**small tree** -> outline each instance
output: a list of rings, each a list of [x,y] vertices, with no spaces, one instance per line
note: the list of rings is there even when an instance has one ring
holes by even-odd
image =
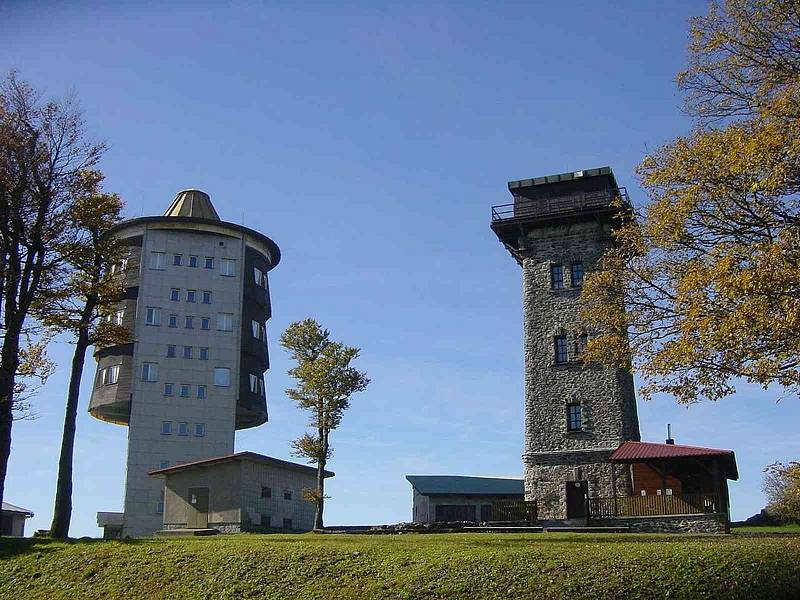
[[[309,318],[289,325],[281,337],[281,345],[289,351],[292,359],[298,364],[287,373],[298,381],[298,386],[286,390],[286,394],[297,403],[300,408],[309,412],[309,425],[315,430],[293,441],[294,454],[305,458],[317,466],[316,490],[304,490],[304,497],[316,505],[314,528],[322,529],[325,496],[324,479],[326,465],[332,454],[329,438],[331,431],[338,427],[353,395],[366,389],[370,381],[365,374],[350,366],[360,353],[360,349],[330,340],[328,329],[323,329],[317,321]]]
[[[66,332],[72,335],[75,341],[67,396],[53,517],[50,534],[58,539],[68,537],[72,509],[73,457],[80,386],[87,348],[92,345],[106,346],[128,342],[130,333],[117,317],[114,310],[123,292],[123,283],[119,272],[110,267],[123,265],[124,247],[112,236],[105,235],[111,227],[120,221],[123,203],[117,195],[100,193],[96,190],[92,194],[79,198],[75,203],[69,216],[78,235],[69,241],[69,247],[61,250],[67,258],[70,275],[64,286],[43,305],[37,302],[36,311],[42,323],[55,332]]]
[[[765,468],[762,488],[768,499],[767,513],[776,517],[782,521],[791,521],[800,522],[800,462],[793,461],[787,464],[775,463]]]

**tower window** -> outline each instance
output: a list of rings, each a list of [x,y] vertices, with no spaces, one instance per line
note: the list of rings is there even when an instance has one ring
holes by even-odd
[[[173,255],[173,265],[176,266],[180,266],[182,263],[182,255],[180,254],[177,254]]]
[[[197,397],[198,399],[202,399],[206,398],[206,386],[204,385],[198,385],[197,388]]]
[[[571,403],[567,405],[567,427],[568,431],[578,431],[582,430],[582,406],[578,403]]]
[[[202,300],[203,304],[211,304],[212,292],[210,291],[203,291],[203,298]]]
[[[173,288],[171,289],[170,300],[173,301],[179,301],[180,299],[180,289],[178,288]]]
[[[563,265],[558,264],[554,264],[550,266],[551,272],[551,289],[558,290],[564,288],[564,270]]]
[[[218,322],[217,329],[223,331],[232,331],[233,314],[229,313],[218,313]]]
[[[178,315],[172,314],[169,317],[169,325],[167,325],[171,328],[177,328]]]
[[[193,434],[197,437],[203,437],[205,434],[205,424],[201,423],[196,423],[195,426],[195,434]]]
[[[163,423],[162,421],[161,434],[164,435],[170,435],[172,432],[172,423],[169,421],[164,421]]]
[[[230,386],[230,368],[214,368],[214,385],[224,387]]]
[[[164,395],[167,396],[172,396],[173,394],[173,383],[165,383],[164,386]]]
[[[189,267],[197,267],[198,265],[198,256],[190,255],[189,258]]]
[[[186,316],[185,319],[185,328],[188,329],[193,329],[193,316]]]
[[[291,500],[292,498],[292,491],[290,490],[284,490],[283,494],[284,500]]]
[[[568,362],[568,357],[567,340],[566,335],[560,335],[554,337],[555,362],[560,364]]]
[[[204,265],[206,269],[213,269],[214,267],[214,258],[212,257],[205,257],[205,263]]]
[[[104,385],[109,385],[116,384],[118,380],[119,369],[119,365],[115,365],[102,370],[101,373],[101,380]]]
[[[157,270],[165,270],[165,261],[166,261],[164,252],[151,252],[150,259],[150,268]]]
[[[577,334],[575,341],[575,353],[578,357],[585,351],[588,341],[588,335],[584,332]]]
[[[232,259],[220,259],[220,274],[224,276],[228,276],[232,277],[236,275],[236,261]]]
[[[261,486],[261,498],[271,498],[272,496],[272,492],[271,487],[265,486]]]
[[[259,375],[254,374],[250,373],[249,376],[250,387],[250,391],[255,394],[260,396],[264,396],[264,382],[263,378]]]
[[[176,356],[176,346],[174,345],[167,345],[167,351],[166,355],[167,357],[172,358]]]
[[[188,434],[188,423],[182,422],[180,423],[179,424],[178,435],[183,436],[187,436]]]
[[[194,303],[196,302],[196,290],[187,290],[187,302]]]
[[[578,287],[582,285],[584,280],[584,267],[582,261],[575,261],[571,263],[571,283],[572,287]]]
[[[210,319],[206,317],[202,317],[204,318],[201,318],[201,329],[204,330],[209,330],[210,328]]]
[[[182,384],[180,387],[180,396],[183,397],[189,397],[190,393],[190,385],[188,384]]]
[[[265,336],[265,330],[263,325],[259,321],[253,320],[251,322],[251,328],[252,336],[258,340],[263,341]]]
[[[183,349],[183,358],[186,359],[191,359],[193,355],[193,347],[191,346],[184,346]]]
[[[161,309],[158,307],[147,307],[146,312],[146,324],[149,325],[159,326],[161,323]]]
[[[142,381],[151,382],[156,381],[157,377],[157,363],[145,362],[142,365]]]
[[[207,347],[201,347],[199,350],[199,356],[200,360],[208,360],[209,350]]]

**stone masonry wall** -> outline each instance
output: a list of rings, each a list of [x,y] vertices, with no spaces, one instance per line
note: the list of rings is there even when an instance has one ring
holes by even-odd
[[[725,513],[712,513],[697,515],[683,515],[640,517],[626,517],[608,518],[597,520],[592,520],[593,525],[612,527],[628,527],[635,532],[646,532],[669,533],[677,532],[692,533],[730,533],[730,527]]]

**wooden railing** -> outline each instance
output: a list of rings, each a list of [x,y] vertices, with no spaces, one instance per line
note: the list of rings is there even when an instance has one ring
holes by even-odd
[[[587,502],[590,518],[618,517],[623,516],[658,516],[723,512],[718,494],[685,494],[683,495],[656,495],[606,498],[589,498]]]
[[[492,503],[492,513],[490,521],[501,522],[535,522],[538,517],[538,509],[535,501],[513,500],[500,500]]]

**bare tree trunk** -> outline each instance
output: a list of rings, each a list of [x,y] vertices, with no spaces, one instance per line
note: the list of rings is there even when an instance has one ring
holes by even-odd
[[[6,325],[7,327],[3,341],[2,354],[0,361],[0,505],[3,501],[5,484],[11,448],[13,417],[14,389],[17,369],[19,362],[18,352],[20,331],[15,322],[10,323],[7,317]]]
[[[72,362],[61,445],[53,519],[51,524],[50,535],[55,538],[64,539],[68,538],[72,509],[73,465],[74,445],[76,430],[76,422],[79,398],[81,378],[84,366],[86,350],[90,344],[86,330],[82,328],[77,340]]]
[[[323,519],[324,503],[325,497],[324,490],[325,480],[324,475],[328,451],[328,431],[322,428],[319,429],[320,438],[323,443],[322,451],[320,459],[317,464],[317,499],[314,528],[317,529],[324,529]]]

